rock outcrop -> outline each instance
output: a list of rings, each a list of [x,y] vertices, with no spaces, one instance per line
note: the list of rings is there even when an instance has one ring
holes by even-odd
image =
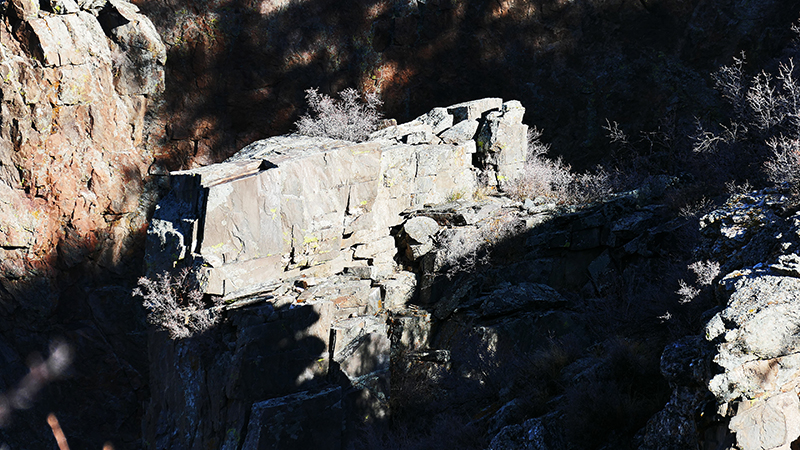
[[[395,326],[386,326],[389,315],[404,311],[417,290],[416,274],[399,270],[398,244],[391,230],[405,223],[402,232],[418,257],[433,249],[431,238],[440,228],[431,218],[404,219],[407,210],[445,202],[450,198],[474,195],[479,169],[514,177],[522,170],[527,145],[520,104],[491,98],[437,110],[411,123],[383,128],[363,144],[297,136],[273,137],[250,145],[223,163],[171,174],[172,191],[158,206],[149,231],[147,267],[151,275],[181,265],[197,266],[203,274],[205,294],[222,298],[228,319],[213,335],[216,346],[231,342],[214,353],[190,351],[203,337],[171,342],[158,333],[151,339],[152,392],[184,392],[177,397],[154,394],[146,422],[146,440],[157,448],[211,446],[260,448],[277,439],[281,447],[301,448],[309,443],[304,434],[286,429],[287,435],[275,435],[274,413],[294,423],[281,425],[299,430],[311,426],[352,433],[360,424],[388,417],[390,353],[402,347],[410,351],[426,348],[431,316],[423,314],[397,317]],[[474,127],[445,143],[441,138],[466,121],[474,122]],[[289,412],[310,409],[338,411],[313,418],[290,415]],[[476,156],[478,132],[494,143]],[[204,400],[198,393],[213,390],[220,392]],[[472,160],[492,160],[475,168]],[[218,430],[234,430],[223,438]],[[342,440],[338,434],[321,438]],[[507,151],[511,156],[495,157]]]
[[[253,143],[223,163],[171,174],[173,188],[169,197],[158,205],[150,231],[148,269],[150,275],[171,268],[180,261],[206,265],[206,293],[226,297],[253,290],[261,283],[304,275],[321,277],[366,266],[383,278],[395,269],[396,242],[388,230],[402,223],[401,213],[410,208],[445,202],[449,198],[474,195],[479,170],[485,171],[494,184],[520,176],[527,152],[526,127],[521,121],[524,110],[519,102],[485,99],[436,110],[412,122],[383,129],[361,144],[296,136],[275,137]],[[442,139],[462,124],[471,121],[475,126],[446,142]]]
[[[800,437],[800,407],[798,403],[800,367],[797,356],[799,326],[796,312],[800,301],[800,282],[797,269],[797,252],[800,247],[800,215],[787,210],[788,199],[780,190],[766,190],[749,194],[732,196],[723,207],[703,217],[701,227],[708,240],[704,252],[722,263],[723,275],[716,284],[716,298],[722,306],[706,323],[704,336],[689,337],[665,350],[662,360],[662,371],[674,387],[670,403],[648,426],[643,448],[698,448],[698,430],[706,429],[706,447],[723,443],[741,450],[770,449],[790,449]]]
[[[223,163],[171,174],[173,190],[159,205],[149,231],[148,260],[150,274],[186,265],[206,275],[205,293],[220,300],[224,322],[204,334],[173,341],[162,331],[150,335],[151,397],[145,424],[145,440],[155,448],[270,446],[297,448],[316,444],[308,429],[327,430],[327,442],[354,443],[365,425],[384,423],[392,412],[392,402],[439,379],[486,380],[483,367],[499,353],[521,355],[541,350],[553,336],[580,333],[578,306],[556,289],[568,289],[599,296],[632,261],[652,256],[659,246],[653,243],[675,225],[659,223],[663,207],[649,206],[648,190],[630,192],[583,208],[552,204],[519,203],[497,195],[472,198],[480,171],[500,186],[521,169],[525,130],[519,103],[487,99],[434,110],[412,122],[380,130],[365,144],[290,136],[258,141]],[[513,405],[492,421],[494,432],[511,433],[505,425],[520,427]],[[463,134],[458,125],[475,120]]]
[[[149,105],[163,92],[166,49],[152,23],[131,3],[120,0],[76,1],[19,1],[4,2],[0,32],[0,343],[0,364],[5,372],[0,391],[11,389],[27,371],[24,362],[29,355],[47,350],[48,340],[59,336],[72,345],[78,362],[62,390],[45,400],[59,418],[75,447],[100,448],[106,439],[127,447],[137,440],[136,426],[129,418],[138,416],[146,382],[143,348],[144,310],[126,295],[132,274],[138,272],[143,252],[143,241],[156,184],[148,177],[153,156],[142,148],[147,136],[145,118]],[[39,410],[12,413],[13,424],[0,432],[0,441],[15,446],[45,447],[50,445]],[[80,401],[95,396],[99,402]]]

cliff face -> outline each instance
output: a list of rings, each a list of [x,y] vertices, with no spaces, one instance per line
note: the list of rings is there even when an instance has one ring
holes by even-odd
[[[150,334],[151,397],[144,425],[146,443],[152,448],[385,448],[402,447],[501,449],[516,448],[727,449],[790,449],[800,438],[798,303],[800,299],[800,215],[787,190],[775,188],[731,196],[723,206],[699,218],[678,217],[660,202],[681,186],[678,178],[660,177],[647,186],[590,204],[568,207],[540,199],[518,202],[496,195],[475,199],[462,189],[475,188],[475,174],[487,166],[466,167],[472,162],[507,159],[522,142],[500,139],[492,159],[479,130],[520,128],[518,102],[486,99],[434,110],[412,123],[386,128],[362,144],[294,136],[274,137],[255,143],[224,163],[173,173],[173,191],[161,201],[149,231],[147,262],[156,271],[186,264],[198,272],[221,320],[213,329],[177,340],[162,331]],[[475,107],[478,127],[465,134],[479,141],[440,143],[468,120],[445,116]],[[689,260],[697,282],[685,284]],[[449,128],[425,121],[439,116]],[[490,126],[501,110],[506,120]],[[187,326],[195,316],[177,315]]]
[[[0,337],[2,376],[0,390],[9,394],[25,372],[25,359],[33,352],[46,352],[49,340],[59,337],[71,343],[76,362],[67,382],[38,409],[12,412],[12,424],[0,432],[10,445],[46,446],[44,407],[56,413],[79,447],[100,448],[103,439],[130,439],[137,424],[126,422],[137,414],[137,391],[147,383],[143,355],[134,350],[142,339],[142,314],[130,298],[128,287],[113,285],[140,271],[143,233],[147,224],[151,155],[144,149],[146,112],[152,97],[163,92],[166,50],[151,22],[133,4],[122,1],[84,2],[63,1],[43,2],[20,0],[7,2],[0,26],[0,64],[2,101],[0,105]]]
[[[99,448],[104,440],[119,436],[123,444],[133,444],[140,433],[141,404],[149,398],[143,310],[130,296],[130,279],[140,273],[148,211],[166,171],[220,161],[258,138],[287,131],[300,111],[303,89],[314,86],[333,92],[350,85],[381,93],[387,114],[406,120],[434,106],[490,95],[517,98],[532,106],[525,121],[547,129],[546,139],[575,161],[596,162],[606,116],[637,129],[651,129],[669,117],[691,117],[695,111],[714,113],[716,104],[703,80],[707,73],[743,48],[766,58],[787,40],[788,23],[797,17],[798,6],[790,2],[725,0],[465,2],[438,0],[404,2],[369,0],[355,2],[270,0],[135,1],[153,22],[122,0],[11,0],[5,2],[0,34],[0,328],[0,391],[10,393],[28,370],[26,358],[60,336],[72,344],[76,362],[66,380],[50,387],[32,410],[14,409],[11,424],[0,431],[3,442],[49,445],[44,412],[56,412],[75,447]],[[0,414],[27,403],[0,399]]]
[[[178,312],[177,320],[156,322],[163,330],[150,335],[151,399],[144,421],[146,443],[153,448],[348,448],[365,444],[381,427],[408,428],[411,440],[429,434],[434,416],[446,417],[450,433],[432,436],[430,445],[437,448],[459,433],[475,437],[462,448],[484,448],[498,431],[526,414],[527,401],[566,406],[557,398],[532,399],[523,360],[537,360],[554,339],[570,339],[604,354],[617,352],[610,330],[588,331],[595,319],[591,304],[607,301],[624,277],[646,272],[671,245],[668,236],[686,222],[664,223],[665,207],[649,204],[655,194],[637,191],[579,209],[529,199],[523,204],[497,195],[473,199],[479,177],[514,178],[522,172],[526,142],[520,102],[489,98],[436,109],[409,123],[388,127],[361,144],[298,136],[273,137],[254,143],[223,163],[171,173],[173,191],[160,201],[148,232],[147,265],[154,274],[182,266],[194,268],[222,321],[211,329],[175,340],[174,323],[191,328],[197,316]],[[594,423],[605,411],[584,421],[569,439],[609,422],[598,439],[627,439],[656,409],[651,406],[621,411],[609,421]],[[644,368],[634,367],[627,376],[648,401],[663,395],[653,357]],[[597,383],[617,383],[607,372],[611,363],[595,356],[570,383],[587,390]],[[628,312],[639,322],[661,328],[653,314]],[[648,334],[650,351],[661,344],[663,329]],[[622,388],[603,394],[639,402]],[[515,404],[496,414],[499,401]],[[555,288],[573,292],[563,297]]]
[[[703,117],[720,104],[707,82],[707,74],[745,49],[755,68],[790,39],[789,26],[800,10],[796,4],[776,1],[752,2],[735,0],[585,1],[472,1],[440,0],[418,1],[362,0],[342,5],[339,1],[243,0],[166,1],[138,0],[137,4],[154,20],[168,48],[167,95],[160,121],[167,126],[157,145],[169,170],[196,159],[196,164],[221,161],[254,140],[288,132],[303,106],[303,89],[319,86],[323,92],[337,92],[348,86],[379,93],[388,116],[405,122],[437,106],[493,96],[517,99],[530,107],[525,121],[545,130],[545,140],[573,164],[592,165],[607,156],[605,118],[618,122],[629,132],[662,130],[679,139],[694,129],[693,116]]]
[[[136,245],[125,237],[141,232],[146,225],[146,210],[140,202],[145,190],[145,181],[152,159],[142,147],[145,114],[149,96],[162,91],[165,50],[151,23],[137,12],[133,4],[120,2],[106,5],[96,16],[82,9],[63,14],[31,11],[24,20],[13,23],[10,17],[0,33],[3,55],[2,113],[0,135],[0,187],[4,203],[0,218],[0,245],[3,263],[3,288],[7,293],[6,306],[11,311],[17,305],[47,317],[58,304],[51,298],[59,293],[42,286],[42,296],[32,305],[22,294],[37,278],[56,279],[55,272],[67,272],[79,265],[86,264],[109,269],[125,265]]]

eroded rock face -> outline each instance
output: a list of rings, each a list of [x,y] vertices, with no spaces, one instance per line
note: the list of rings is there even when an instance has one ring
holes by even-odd
[[[490,98],[435,111],[425,117],[376,132],[367,143],[359,143],[298,136],[275,137],[253,143],[223,163],[171,174],[172,192],[159,203],[148,233],[147,260],[150,275],[184,264],[199,266],[206,278],[205,294],[222,297],[228,320],[210,334],[171,342],[161,334],[151,336],[152,399],[145,422],[145,440],[156,448],[204,446],[262,446],[271,441],[284,445],[311,445],[296,430],[305,427],[325,428],[328,441],[342,440],[342,419],[351,435],[363,424],[388,418],[390,357],[412,364],[418,358],[428,358],[431,314],[408,312],[409,302],[417,296],[417,274],[399,270],[398,242],[390,229],[404,225],[406,244],[415,247],[418,256],[434,249],[433,240],[441,227],[430,217],[406,218],[406,210],[445,203],[449,197],[472,196],[479,168],[473,165],[478,127],[487,126],[487,115],[512,103]],[[524,150],[526,129],[520,114],[506,117],[503,126],[517,133],[498,137],[496,152]],[[459,143],[443,143],[441,137],[468,120],[476,125]],[[318,417],[283,413],[306,408],[334,411]],[[474,214],[486,221],[496,209],[488,202],[489,210]],[[213,352],[194,351],[197,345],[215,347]],[[279,424],[269,417],[273,413],[287,417]],[[337,385],[337,389],[321,394],[314,390]],[[200,398],[203,391],[214,392],[207,398]],[[218,430],[233,430],[222,438]]]
[[[68,270],[89,260],[90,265],[111,268],[125,266],[135,250],[134,242],[126,238],[142,231],[146,223],[145,179],[152,159],[142,150],[144,119],[149,97],[162,91],[165,50],[150,22],[131,3],[108,3],[99,17],[82,10],[56,15],[43,13],[22,22],[14,32],[6,26],[1,29],[3,86],[2,125],[0,132],[0,188],[5,206],[0,211],[0,250],[3,262],[2,285],[17,306],[25,308],[30,301],[25,294],[28,285],[46,271],[52,280],[56,272]],[[47,317],[57,303],[41,301],[37,312]],[[126,17],[123,25],[108,23],[115,16]],[[131,46],[133,41],[141,42],[143,46]]]
[[[476,190],[478,170],[493,174],[495,186],[500,180],[499,172],[512,179],[521,175],[522,165],[488,162],[476,168],[473,164],[478,130],[495,145],[479,155],[525,154],[527,127],[522,124],[521,104],[497,99],[485,99],[436,110],[416,121],[379,130],[365,144],[295,136],[275,137],[253,143],[224,163],[172,174],[173,191],[157,208],[150,230],[148,268],[151,275],[188,261],[207,265],[207,293],[222,296],[236,295],[268,280],[288,279],[300,275],[325,276],[341,272],[346,267],[371,266],[379,278],[393,272],[398,245],[388,231],[403,222],[402,212],[410,208],[443,203],[450,197],[471,197]],[[458,143],[444,143],[441,138],[467,121],[475,121],[475,128]],[[443,122],[455,124],[434,134],[427,118],[439,114]],[[430,239],[418,237],[422,242],[411,243],[420,257]],[[520,114],[505,113],[490,121],[491,112],[509,110]],[[435,224],[426,226],[428,236],[436,231]]]
[[[800,435],[797,399],[800,383],[800,370],[797,309],[800,298],[800,282],[796,270],[797,252],[800,248],[798,215],[786,211],[787,200],[781,191],[774,189],[732,196],[722,207],[701,218],[701,229],[709,239],[704,251],[719,261],[727,274],[716,283],[716,297],[723,306],[706,324],[704,336],[689,337],[667,348],[662,357],[662,371],[673,386],[673,395],[666,408],[650,421],[641,448],[689,448],[699,445],[694,431],[700,426],[716,426],[697,422],[697,413],[712,401],[719,415],[718,434],[725,437],[719,440],[740,449],[789,449]],[[673,447],[663,447],[665,441],[674,443]]]
[[[7,391],[24,373],[24,361],[30,353],[47,351],[47,340],[60,335],[73,346],[79,365],[59,394],[40,401],[75,405],[74,411],[57,413],[74,447],[98,447],[116,434],[120,446],[131,445],[138,437],[137,427],[127,419],[138,416],[146,379],[143,348],[143,312],[128,295],[124,280],[140,269],[142,244],[153,189],[147,176],[153,157],[142,148],[146,138],[144,117],[150,103],[163,91],[166,50],[151,22],[132,4],[121,0],[85,2],[62,0],[45,2],[21,0],[8,3],[0,24],[0,204],[0,338],[19,354],[14,358],[4,358],[0,365],[11,375],[0,391]],[[46,446],[39,417],[20,417],[0,438],[10,445]],[[96,397],[96,401],[69,401],[69,395]]]
[[[528,205],[500,196],[471,198],[476,171],[497,169],[462,151],[472,147],[493,113],[515,103],[491,99],[436,109],[416,121],[387,128],[363,144],[295,136],[271,138],[252,144],[224,163],[172,174],[173,191],[160,203],[149,233],[148,260],[152,272],[195,262],[208,276],[207,294],[222,297],[224,322],[206,334],[171,342],[163,332],[151,334],[152,396],[144,426],[146,442],[158,449],[204,446],[227,448],[277,442],[279,447],[300,445],[310,438],[297,430],[325,430],[330,442],[356,442],[360,427],[389,419],[391,399],[449,378],[484,380],[483,364],[499,353],[522,355],[542,349],[553,336],[582,333],[574,301],[551,286],[585,290],[593,295],[607,289],[607,280],[630,261],[660,233],[659,207],[645,206],[651,199],[641,191],[629,192],[588,206]],[[557,443],[561,440],[555,420],[541,418],[526,424],[526,440]],[[507,426],[514,426],[513,440],[522,439],[521,416],[512,398],[503,399],[512,405],[492,421],[492,433],[500,435]],[[470,119],[478,122],[471,139],[456,145],[438,141],[451,130]],[[520,127],[521,114],[502,114],[500,128]],[[521,142],[491,138],[498,154]],[[484,110],[485,103],[498,109]]]

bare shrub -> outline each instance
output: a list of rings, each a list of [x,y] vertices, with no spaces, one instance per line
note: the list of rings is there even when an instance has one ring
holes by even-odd
[[[679,303],[682,304],[688,303],[697,298],[701,291],[694,286],[687,283],[681,279],[679,282],[679,288],[676,292],[680,297]]]
[[[551,160],[542,156],[528,160],[522,176],[510,183],[505,189],[509,196],[516,199],[535,198],[540,197],[554,201],[561,201],[562,194],[566,192],[569,185],[572,181],[573,177],[569,166],[564,164],[561,159]]]
[[[779,184],[787,183],[796,189],[800,184],[800,141],[796,138],[788,138],[784,136],[770,138],[767,142],[767,146],[771,149],[772,154],[770,159],[764,164],[770,181]]]
[[[676,292],[680,297],[679,303],[684,304],[688,303],[694,300],[705,290],[709,290],[715,279],[719,276],[720,270],[720,263],[708,260],[706,261],[697,261],[689,265],[688,269],[695,273],[696,281],[694,284],[688,284],[684,279],[679,280],[679,288]]]
[[[702,195],[700,198],[693,202],[689,202],[680,207],[679,211],[679,215],[684,218],[699,217],[711,211],[714,205],[712,200],[709,199]]]
[[[508,184],[505,190],[510,197],[519,200],[540,198],[558,203],[573,204],[585,203],[597,200],[613,192],[611,177],[601,168],[594,173],[574,174],[571,170],[571,166],[563,162],[560,157],[554,160],[548,158],[549,145],[541,142],[541,131],[534,127],[528,133],[528,156],[522,176]]]
[[[607,137],[611,143],[616,143],[621,145],[625,145],[629,144],[627,135],[619,128],[619,124],[615,121],[611,122],[606,118],[606,124],[608,125],[601,127],[607,131]]]
[[[309,110],[308,114],[300,117],[296,124],[299,133],[307,136],[324,137],[359,142],[366,140],[378,127],[382,117],[378,109],[382,104],[376,94],[372,93],[361,94],[353,88],[348,88],[340,92],[338,100],[324,94],[320,94],[317,88],[310,88],[305,91]]]
[[[750,192],[754,190],[754,188],[747,179],[742,183],[737,183],[733,181],[726,182],[725,186],[726,192],[730,195],[735,195],[737,194],[742,195]]]
[[[745,97],[747,91],[743,77],[743,69],[746,59],[743,51],[740,58],[733,57],[734,63],[729,66],[723,66],[716,72],[711,75],[715,83],[715,87],[722,95],[734,108],[736,115],[740,117],[744,115]]]
[[[201,280],[196,272],[188,268],[183,268],[174,275],[166,271],[157,276],[156,281],[142,276],[138,281],[138,286],[131,294],[143,298],[143,304],[148,312],[147,318],[148,322],[169,333],[172,339],[182,339],[207,330],[216,324],[220,318],[218,307],[207,308],[203,300],[203,294],[201,288]]]
[[[719,262],[707,260],[708,261],[698,261],[693,263],[688,266],[689,269],[694,272],[697,278],[697,282],[699,285],[704,287],[711,286],[713,282],[720,274],[720,266]]]
[[[734,119],[729,126],[719,125],[719,131],[710,131],[698,125],[698,130],[694,137],[694,150],[699,153],[718,154],[721,143],[741,154],[747,153],[751,142],[765,143],[769,153],[763,156],[767,159],[763,166],[769,181],[778,184],[787,184],[795,188],[800,184],[798,173],[800,162],[800,85],[795,75],[795,66],[791,58],[780,62],[776,73],[769,73],[763,70],[747,81],[744,74],[745,57],[743,53],[740,58],[734,58],[733,64],[722,67],[712,75],[716,88],[731,105],[734,112]],[[796,24],[792,30],[800,30]]]
[[[743,138],[749,130],[746,126],[737,122],[732,122],[727,126],[721,123],[717,126],[722,129],[716,132],[706,129],[703,125],[698,118],[696,121],[696,131],[690,138],[694,141],[693,146],[694,153],[718,154],[720,144],[724,144],[729,145],[734,144]]]

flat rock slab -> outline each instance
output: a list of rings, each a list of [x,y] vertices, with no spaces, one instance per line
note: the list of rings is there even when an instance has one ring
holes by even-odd
[[[495,290],[489,295],[481,299],[482,303],[480,307],[481,314],[486,317],[509,314],[515,312],[525,309],[535,308],[552,309],[566,304],[566,300],[554,289],[546,285],[524,282],[517,285],[508,285]]]
[[[795,392],[789,392],[770,398],[763,402],[758,403],[738,413],[730,422],[730,429],[736,433],[736,440],[739,448],[743,450],[789,450],[792,443],[800,434],[800,402]]]
[[[342,404],[342,388],[337,386],[319,391],[306,391],[257,403],[252,406],[251,414],[243,449],[248,450],[263,450],[270,449],[295,450],[334,448],[340,448],[344,423],[344,416]]]

